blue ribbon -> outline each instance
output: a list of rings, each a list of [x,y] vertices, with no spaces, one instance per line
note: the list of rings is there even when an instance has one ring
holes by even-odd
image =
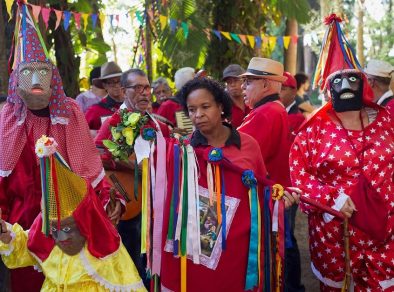
[[[264,276],[265,274],[264,281],[264,291],[271,291],[271,242],[270,238],[271,236],[270,232],[271,228],[271,218],[269,206],[271,198],[271,191],[270,187],[266,187],[264,191],[264,248]]]
[[[222,237],[222,249],[225,250],[226,248],[226,218],[225,199],[225,183],[224,178],[223,169],[221,169],[221,203],[222,221],[222,233],[221,231]]]

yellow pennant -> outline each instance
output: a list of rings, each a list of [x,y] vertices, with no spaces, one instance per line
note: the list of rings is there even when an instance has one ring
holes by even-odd
[[[88,22],[88,18],[90,14],[86,13],[82,13],[82,17],[84,22],[83,26],[84,24],[84,31],[86,31],[87,26]]]
[[[101,13],[99,13],[99,16],[101,28],[105,27],[104,26],[104,24],[106,17],[106,15]]]
[[[255,40],[254,36],[250,35],[248,35],[246,36],[249,42],[251,47],[254,48],[255,44]]]
[[[283,39],[284,48],[287,49],[288,49],[290,43],[291,37],[289,36],[284,36]]]
[[[271,37],[268,37],[268,44],[270,51],[273,51],[274,50],[276,45],[276,41],[277,37],[273,36],[269,36]]]
[[[161,15],[159,16],[161,28],[162,31],[167,25],[167,21],[168,17],[163,15]]]
[[[12,5],[14,1],[15,0],[5,0],[6,4],[6,8],[9,15],[9,22],[12,18],[12,14],[11,9],[12,11]]]
[[[229,32],[225,32],[221,31],[220,31],[222,35],[223,33],[223,37],[224,35],[228,40],[232,40]]]

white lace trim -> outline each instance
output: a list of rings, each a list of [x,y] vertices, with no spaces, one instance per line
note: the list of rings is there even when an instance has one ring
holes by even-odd
[[[12,172],[12,170],[0,170],[0,176],[3,177],[8,177]]]
[[[80,253],[80,257],[81,261],[89,276],[91,276],[95,282],[96,282],[107,289],[111,291],[122,292],[136,291],[139,289],[144,288],[144,284],[143,284],[142,280],[136,283],[128,285],[118,285],[110,283],[105,279],[98,275],[94,269],[90,264],[88,259],[87,258],[84,253],[84,249],[82,249]]]
[[[384,280],[379,282],[379,285],[384,289],[386,289],[390,287],[394,286],[394,278],[386,280]]]
[[[68,125],[69,121],[69,119],[68,118],[58,117],[51,117],[51,122],[53,125],[57,124]]]
[[[0,251],[0,255],[8,256],[13,252],[14,248],[13,241],[14,243],[16,235],[12,230],[12,225],[7,222],[5,222],[7,227],[7,229],[11,231],[10,235],[12,239],[11,240],[7,245],[8,245],[8,250],[6,250]]]
[[[95,178],[91,184],[94,189],[100,182],[103,178],[104,178],[105,174],[104,168],[102,168],[101,173],[97,176],[96,180]]]

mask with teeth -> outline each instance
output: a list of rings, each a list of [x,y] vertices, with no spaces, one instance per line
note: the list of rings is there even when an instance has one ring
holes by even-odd
[[[362,73],[350,72],[345,73],[340,73],[336,75],[331,79],[330,84],[330,89],[332,100],[333,107],[336,112],[355,111],[361,109],[363,105],[362,96],[363,80],[360,74]]]

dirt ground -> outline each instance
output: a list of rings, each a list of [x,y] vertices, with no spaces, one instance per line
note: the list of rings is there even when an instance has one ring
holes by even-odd
[[[319,292],[319,282],[313,274],[310,265],[310,259],[308,237],[308,229],[307,216],[303,213],[298,210],[297,212],[295,232],[295,237],[296,237],[300,252],[301,260],[302,282],[305,286],[306,292]]]

